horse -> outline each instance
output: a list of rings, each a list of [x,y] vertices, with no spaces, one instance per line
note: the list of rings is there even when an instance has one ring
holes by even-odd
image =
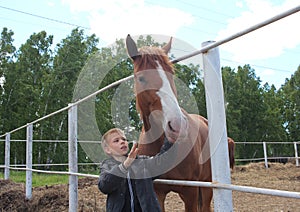
[[[235,163],[234,153],[235,151],[235,143],[233,139],[229,137],[228,138],[228,148],[230,164],[230,168],[233,170]]]
[[[171,47],[172,39],[163,47],[152,47],[146,46],[139,49],[134,41],[129,34],[126,39],[126,46],[128,55],[132,59],[134,68],[134,87],[136,98],[136,107],[143,122],[142,130],[140,135],[138,147],[139,149],[139,154],[152,156],[157,154],[162,146],[165,138],[173,142],[178,142],[180,152],[186,150],[186,154],[183,154],[182,160],[173,168],[160,176],[161,179],[191,180],[211,182],[212,180],[210,157],[208,141],[208,124],[205,118],[197,114],[189,114],[179,106],[177,98],[177,93],[174,81],[174,70],[173,65],[167,55]],[[165,212],[164,203],[167,194],[172,191],[178,193],[185,206],[185,211],[211,211],[211,202],[213,194],[212,188],[204,187],[195,187],[161,184],[154,184],[155,191],[162,209]]]

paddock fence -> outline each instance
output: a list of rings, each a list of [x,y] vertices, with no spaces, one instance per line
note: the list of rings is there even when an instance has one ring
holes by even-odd
[[[4,134],[0,138],[5,137],[5,165],[0,167],[4,168],[4,175],[5,179],[9,179],[9,170],[21,170],[26,171],[26,198],[29,199],[32,197],[32,172],[37,172],[51,174],[64,174],[69,175],[69,211],[77,211],[78,207],[78,176],[89,177],[98,177],[98,175],[93,175],[78,173],[77,122],[77,106],[81,103],[87,100],[101,92],[117,85],[134,77],[130,76],[105,87],[90,95],[57,111]],[[227,148],[221,148],[227,146],[227,136],[226,125],[216,127],[212,123],[209,135],[210,145],[216,150],[211,159],[212,167],[212,174],[213,182],[199,182],[189,181],[167,180],[156,180],[156,183],[160,183],[176,185],[211,187],[214,191],[214,211],[233,211],[232,200],[232,190],[285,197],[300,199],[300,192],[296,192],[250,187],[246,186],[232,185],[230,179],[230,173],[229,166],[222,166],[222,161],[228,161],[228,151],[226,156],[222,151]],[[33,169],[32,158],[33,134],[33,127],[36,123],[62,112],[68,110],[68,171],[50,171]],[[300,5],[275,16],[258,24],[248,28],[224,39],[216,42],[209,43],[205,42],[203,48],[195,52],[174,60],[171,62],[175,63],[202,53],[204,62],[203,66],[205,71],[205,86],[206,92],[211,92],[212,96],[209,100],[212,106],[208,111],[208,120],[210,121],[209,116],[212,112],[221,117],[225,117],[223,94],[218,52],[216,47],[281,19],[300,11]],[[10,163],[10,138],[13,133],[26,128],[26,167],[13,167]],[[294,142],[295,158],[299,166],[299,161],[297,146],[300,142]],[[221,142],[214,137],[214,132],[223,132]],[[218,81],[217,89],[210,90],[210,83],[215,85]],[[263,148],[267,156],[267,143],[263,141]],[[267,157],[263,159],[267,162]]]
[[[299,155],[299,151],[300,141],[288,142],[265,142],[261,141],[259,142],[235,142],[236,148],[239,148],[239,146],[243,146],[246,150],[248,148],[244,146],[251,146],[255,145],[253,152],[252,157],[241,157],[235,156],[236,165],[240,165],[255,162],[264,162],[265,168],[269,168],[268,163],[273,162],[286,164],[284,163],[294,163],[298,168],[300,159]],[[8,158],[8,154],[11,154],[7,152],[4,156],[4,164],[1,164],[0,165],[0,169],[5,169],[7,164],[9,164],[9,169],[14,170],[24,170],[26,167],[26,163],[13,163],[15,164],[10,163],[11,159]],[[42,164],[36,163],[31,165],[34,167],[43,167],[43,170],[39,170],[43,173],[45,169],[52,169],[49,167],[57,167],[61,166],[64,167],[68,167],[69,163],[44,163]],[[290,149],[295,149],[293,154],[276,153],[272,153],[272,150],[277,147],[273,146],[280,146],[279,148],[285,146],[289,146]],[[7,140],[3,139],[0,139],[0,145],[6,146],[10,146],[11,143],[21,143],[21,142],[25,143],[28,141],[17,139],[19,140],[14,139],[10,139],[8,135]],[[69,140],[32,140],[32,143],[45,143],[43,142],[51,143],[49,142],[56,143],[63,143],[67,144]],[[92,166],[97,167],[101,164],[93,162],[78,162],[77,165],[82,167],[87,166]],[[78,144],[82,142],[87,143],[100,143],[100,141],[77,141]],[[260,151],[263,153],[256,157],[256,151]],[[239,155],[243,155],[241,152]],[[7,150],[10,148],[6,148]]]

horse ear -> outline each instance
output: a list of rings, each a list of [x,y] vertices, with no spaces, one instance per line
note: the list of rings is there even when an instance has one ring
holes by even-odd
[[[139,55],[135,41],[133,40],[129,34],[128,33],[126,40],[126,46],[127,52],[130,58],[133,60]]]
[[[171,48],[172,42],[172,37],[171,37],[168,43],[164,46],[162,48],[166,54],[168,54]]]

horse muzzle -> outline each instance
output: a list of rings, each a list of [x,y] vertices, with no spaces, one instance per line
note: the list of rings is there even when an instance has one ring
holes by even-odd
[[[181,116],[183,117],[177,117],[172,119],[168,121],[167,121],[165,129],[165,134],[167,138],[170,142],[175,142],[178,138],[180,136],[184,136],[187,131],[188,123],[187,125],[187,120],[185,116]]]

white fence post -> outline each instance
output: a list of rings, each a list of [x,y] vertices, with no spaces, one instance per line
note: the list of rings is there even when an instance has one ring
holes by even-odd
[[[227,137],[226,120],[224,98],[222,78],[218,48],[213,48],[203,55],[203,59],[204,79],[205,91],[207,108],[209,132],[209,140],[212,171],[212,180],[215,182],[227,184],[231,184],[230,168],[229,163],[228,144]],[[225,212],[233,211],[232,200],[232,191],[224,189],[213,189],[214,211],[219,212],[227,211]],[[203,47],[212,43],[212,41],[202,43]]]
[[[10,133],[7,133],[5,139],[5,166],[4,175],[4,179],[7,180],[9,179],[10,171],[9,167],[10,165]]]
[[[265,168],[268,168],[267,152],[267,147],[266,142],[263,142],[263,148],[264,154]]]
[[[296,160],[296,166],[299,166],[299,162],[298,153],[297,146],[297,142],[294,142],[295,158]]]
[[[26,170],[26,199],[31,199],[32,195],[32,158],[32,150],[33,132],[33,126],[32,124],[28,124],[27,127],[27,131],[26,148]]]
[[[69,107],[68,114],[68,141],[69,171],[71,173],[69,176],[69,212],[73,212],[77,211],[78,205],[78,176],[72,175],[72,173],[76,173],[78,172],[77,159],[77,105],[76,105]]]

